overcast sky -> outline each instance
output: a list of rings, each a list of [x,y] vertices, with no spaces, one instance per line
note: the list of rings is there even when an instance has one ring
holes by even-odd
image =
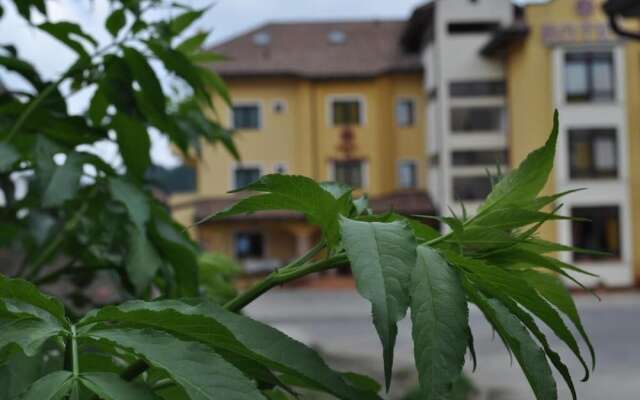
[[[213,31],[207,43],[215,44],[267,22],[295,20],[378,19],[406,19],[416,7],[427,2],[424,0],[214,0],[214,5],[195,27]],[[43,34],[29,27],[21,18],[17,18],[12,6],[5,6],[5,15],[0,21],[0,44],[9,43],[16,44],[21,56],[33,62],[46,78],[54,78],[68,67],[75,59],[72,53]],[[103,27],[103,22],[110,11],[108,0],[47,0],[51,20],[70,20],[81,24],[83,28],[103,41],[108,41],[108,35]],[[154,160],[170,165],[177,162],[171,156],[165,143],[155,137],[153,152]],[[85,107],[88,96],[80,94],[72,102],[72,107],[80,110]],[[0,78],[10,86],[19,83],[15,77],[0,71]],[[182,0],[197,6],[211,5],[211,0]],[[3,1],[3,6],[11,2]]]

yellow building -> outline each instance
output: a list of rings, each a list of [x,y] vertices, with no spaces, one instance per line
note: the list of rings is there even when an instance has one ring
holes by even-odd
[[[396,21],[269,24],[226,42],[213,49],[230,60],[214,66],[228,85],[233,101],[232,110],[218,102],[219,120],[236,130],[235,138],[242,160],[237,161],[221,148],[208,147],[203,150],[203,161],[197,168],[197,193],[172,199],[174,214],[186,224],[230,205],[235,199],[226,192],[247,184],[265,174],[274,173],[301,174],[320,181],[334,180],[348,184],[370,195],[371,206],[378,211],[392,210],[408,214],[433,214],[434,210],[426,193],[425,98],[421,88],[422,68],[419,56],[404,53],[399,44],[404,22]],[[262,272],[278,266],[307,250],[318,239],[319,231],[304,222],[302,215],[283,212],[268,212],[197,226],[197,237],[206,248],[224,252],[241,260],[248,272]]]
[[[587,283],[597,286],[628,286],[640,282],[640,147],[640,42],[624,40],[610,30],[607,17],[602,10],[602,1],[588,0],[556,0],[541,4],[530,4],[513,24],[496,32],[484,48],[484,55],[502,61],[506,72],[509,121],[509,147],[511,160],[518,161],[545,140],[554,109],[559,109],[561,120],[556,167],[548,192],[559,192],[582,188],[587,189],[567,197],[564,203],[565,214],[590,219],[590,223],[562,221],[548,225],[545,233],[548,238],[582,247],[609,252],[609,256],[599,257],[577,254],[564,254],[564,259],[600,276]]]

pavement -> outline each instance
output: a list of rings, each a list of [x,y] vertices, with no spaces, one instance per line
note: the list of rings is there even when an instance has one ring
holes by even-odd
[[[351,290],[328,291],[284,289],[268,293],[247,308],[247,314],[269,323],[293,337],[318,349],[336,368],[366,373],[380,380],[382,376],[382,364],[380,343],[371,322],[369,304]],[[586,328],[596,349],[597,367],[589,382],[580,382],[582,370],[575,358],[557,341],[551,340],[552,346],[557,349],[569,367],[575,380],[579,400],[640,400],[640,292],[602,295],[602,302],[587,294],[576,295],[576,302]],[[470,314],[470,323],[473,330],[478,361],[478,369],[472,373],[469,359],[465,370],[478,390],[478,400],[534,400],[533,395],[517,363],[511,364],[510,358],[500,340],[494,337],[492,330],[478,310],[473,308]],[[406,319],[400,323],[396,351],[394,380],[399,382],[388,398],[397,399],[415,383],[415,379],[409,323]],[[570,395],[561,379],[557,377],[561,400],[571,399]]]

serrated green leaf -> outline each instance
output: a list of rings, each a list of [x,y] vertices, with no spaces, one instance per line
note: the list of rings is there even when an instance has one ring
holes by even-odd
[[[166,99],[160,83],[153,68],[149,65],[144,56],[138,51],[129,47],[124,47],[123,52],[124,58],[128,65],[132,73],[134,79],[139,83],[143,95],[152,104],[156,112],[163,114],[165,113]]]
[[[111,193],[116,200],[124,204],[128,211],[131,220],[140,231],[144,231],[146,224],[149,220],[150,216],[150,212],[149,201],[144,192],[143,192],[136,186],[120,178],[109,178],[109,186]]]
[[[487,299],[484,295],[468,286],[466,291],[471,300],[476,304],[513,353],[521,367],[532,388],[537,400],[554,400],[558,398],[556,384],[543,350],[538,347],[522,324],[497,300]]]
[[[595,368],[596,358],[593,346],[583,325],[574,302],[568,290],[561,280],[554,276],[548,273],[544,273],[533,270],[526,270],[521,272],[525,278],[542,296],[570,319],[588,346],[592,360],[592,369]]]
[[[339,236],[338,218],[342,204],[313,180],[304,176],[274,174],[264,176],[248,186],[236,191],[252,191],[265,193],[252,196],[241,200],[234,205],[224,210],[209,216],[198,223],[213,220],[218,220],[223,218],[241,214],[248,214],[260,211],[273,210],[290,210],[304,213],[310,223],[320,226],[327,243],[332,247],[338,244]]]
[[[558,135],[559,119],[557,110],[554,115],[553,127],[550,136],[544,146],[529,154],[519,167],[511,172],[499,181],[485,201],[479,208],[479,212],[481,212],[495,206],[515,205],[535,199],[545,185],[553,166],[555,154],[555,149]]]
[[[116,133],[117,141],[121,155],[127,168],[128,174],[137,179],[142,180],[143,177],[151,162],[150,155],[150,139],[146,127],[137,120],[122,113],[118,113],[113,117],[112,126]]]
[[[210,32],[199,32],[184,40],[178,45],[177,44],[176,49],[186,54],[190,54],[200,49],[206,40]]]
[[[56,166],[52,176],[43,195],[42,203],[44,207],[57,207],[62,205],[66,201],[74,198],[80,186],[80,178],[82,174],[83,162],[82,158],[76,153],[70,153],[67,157],[63,165]]]
[[[205,8],[200,10],[194,10],[188,11],[178,16],[170,22],[170,27],[171,31],[174,36],[178,36],[194,22],[202,16],[209,8]]]
[[[418,370],[422,396],[426,400],[432,399],[436,400],[449,398],[454,382],[460,377],[467,347],[468,311],[466,297],[457,272],[445,262],[438,252],[427,246],[419,246],[417,252],[417,261],[411,277],[411,312],[415,359]]]
[[[0,143],[0,173],[8,171],[13,164],[20,159],[20,155],[16,149],[12,145],[2,142],[4,143]]]
[[[479,216],[473,222],[474,226],[481,226],[486,228],[490,228],[506,230],[510,230],[534,224],[541,222],[557,220],[568,220],[572,218],[555,214],[529,210],[513,206],[512,207],[496,208]]]
[[[95,394],[102,400],[154,400],[159,398],[154,393],[145,386],[138,384],[125,381],[116,374],[110,373],[83,373],[80,377],[80,382]]]
[[[58,400],[65,396],[69,390],[73,382],[73,376],[71,372],[67,371],[55,371],[41,378],[30,386],[24,393],[19,396],[19,400]]]
[[[64,306],[57,300],[40,292],[32,283],[21,279],[10,279],[0,274],[0,299],[12,299],[32,305],[46,311],[55,317],[65,328],[68,324],[65,314]]]
[[[129,249],[126,261],[126,268],[129,279],[134,286],[137,294],[141,294],[146,290],[153,279],[156,275],[162,261],[152,243],[148,240],[146,231],[133,226],[129,230]]]
[[[386,385],[388,390],[392,374],[394,348],[397,334],[397,322],[404,318],[409,305],[409,286],[411,279],[411,272],[416,264],[416,244],[412,232],[407,224],[401,221],[386,223],[357,221],[341,217],[340,223],[343,246],[350,261],[358,292],[372,304],[373,321],[382,342]]]
[[[161,329],[183,338],[200,342],[212,347],[224,355],[225,351],[240,355],[261,364],[270,369],[294,376],[305,382],[343,399],[353,400],[378,399],[374,394],[351,387],[340,375],[329,368],[316,352],[269,326],[240,315],[234,314],[211,302],[204,301],[194,306],[176,301],[163,301],[149,302],[133,301],[116,307],[112,306],[90,312],[78,325],[85,326],[99,322],[116,321],[123,325]]]
[[[106,20],[105,22],[105,26],[109,32],[115,38],[126,23],[126,12],[124,8],[119,8],[112,12]]]
[[[589,376],[589,369],[583,357],[580,349],[572,333],[568,328],[556,310],[532,287],[516,272],[508,272],[501,268],[489,265],[477,260],[472,260],[455,254],[447,254],[447,258],[456,264],[466,268],[471,272],[468,276],[470,280],[476,283],[494,297],[500,298],[504,305],[508,307],[507,298],[502,296],[507,296],[520,304],[547,325],[559,339],[563,341],[575,355],[583,366],[585,374],[585,381]],[[527,325],[534,334],[535,326]],[[511,309],[514,313],[515,309]],[[539,339],[543,340],[537,335]]]
[[[89,336],[97,340],[104,340],[144,358],[150,364],[167,372],[175,382],[183,388],[193,400],[247,400],[264,399],[253,382],[246,378],[243,374],[208,347],[200,343],[183,341],[162,331],[131,329],[102,329],[90,331]]]

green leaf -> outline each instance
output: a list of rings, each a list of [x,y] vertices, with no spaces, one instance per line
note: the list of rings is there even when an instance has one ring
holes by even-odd
[[[558,398],[556,384],[544,352],[533,340],[525,328],[499,301],[487,298],[469,286],[467,293],[471,299],[479,308],[513,353],[521,367],[534,392],[537,400],[554,400]]]
[[[55,324],[32,317],[12,317],[0,314],[0,365],[4,360],[4,356],[11,354],[15,347],[19,348],[26,356],[31,357],[39,353],[42,347],[46,341],[53,337],[63,333],[63,329],[59,324]]]
[[[20,75],[28,81],[35,89],[40,90],[44,88],[45,84],[36,69],[29,63],[16,57],[0,56],[0,66],[2,66],[8,70],[16,73]]]
[[[478,216],[473,222],[475,225],[489,228],[509,230],[541,222],[556,220],[569,220],[572,218],[555,214],[529,210],[513,206],[504,208],[497,208]]]
[[[183,341],[162,331],[130,329],[102,329],[90,331],[89,336],[94,339],[105,340],[114,345],[134,353],[143,358],[150,364],[165,371],[178,385],[182,386],[192,400],[243,400],[264,399],[253,382],[246,378],[243,374],[208,347],[200,343]]]
[[[90,102],[88,111],[88,115],[92,122],[94,127],[100,126],[106,114],[109,103],[105,94],[105,90],[101,84],[99,84]]]
[[[129,230],[129,250],[126,261],[126,268],[129,279],[134,286],[137,294],[140,295],[146,290],[153,279],[156,275],[162,261],[153,245],[148,239],[145,230],[141,230],[133,225]]]
[[[176,301],[167,300],[152,302],[134,301],[93,311],[79,322],[79,326],[87,326],[94,323],[113,321],[125,325],[165,330],[177,336],[206,344],[222,354],[228,352],[245,357],[276,371],[294,376],[307,383],[343,399],[355,400],[378,399],[376,395],[350,386],[340,375],[329,368],[316,352],[269,326],[240,315],[232,313],[213,303],[206,301],[194,306]]]
[[[205,9],[188,11],[180,15],[174,19],[170,23],[170,28],[173,36],[178,36],[194,22],[202,16],[209,8],[203,8]]]
[[[186,39],[176,46],[176,50],[178,50],[188,55],[196,51],[201,49],[202,46],[206,40],[210,32],[199,32]]]
[[[100,398],[104,400],[154,400],[159,398],[153,392],[146,387],[140,384],[132,383],[122,380],[117,374],[109,373],[83,373],[80,377],[80,382]]]
[[[20,155],[16,149],[12,145],[2,142],[4,143],[0,143],[0,173],[8,171],[12,165],[20,159]]]
[[[221,77],[213,70],[201,67],[196,67],[199,73],[203,82],[221,96],[225,103],[228,107],[232,107],[232,102],[230,93]]]
[[[40,378],[43,374],[42,358],[38,355],[33,357],[28,357],[20,352],[14,352],[3,365],[0,365],[0,399],[5,400],[15,399],[23,392],[34,382]]]
[[[147,63],[146,59],[141,53],[134,49],[129,47],[123,47],[124,58],[128,65],[134,78],[139,84],[143,95],[153,106],[155,111],[164,114],[165,110],[166,100],[160,83],[153,68]]]
[[[0,299],[12,299],[27,303],[46,311],[56,318],[63,326],[67,326],[68,322],[65,315],[64,307],[59,301],[40,292],[32,283],[19,279],[10,279],[0,274]]]
[[[109,178],[109,184],[110,190],[115,200],[119,201],[125,205],[128,211],[131,220],[140,231],[144,231],[146,224],[149,220],[150,214],[149,200],[143,191],[134,185],[120,178]]]
[[[466,297],[457,272],[445,262],[438,252],[426,246],[419,246],[417,252],[417,262],[411,277],[411,312],[415,359],[418,370],[422,396],[427,400],[447,399],[450,394],[454,382],[460,377],[468,342],[468,311]]]
[[[175,274],[175,278],[177,286],[177,291],[176,295],[182,297],[193,297],[199,295],[199,283],[198,276],[199,270],[197,249],[182,229],[173,224],[168,215],[163,218],[157,216],[158,213],[154,213],[152,228],[152,232],[155,243],[162,259],[168,261],[171,265]]]
[[[503,296],[508,296],[528,310],[547,325],[553,331],[555,335],[563,341],[576,356],[584,368],[585,374],[585,381],[589,376],[589,369],[582,355],[579,347],[572,333],[567,327],[558,312],[534,289],[516,272],[508,272],[501,268],[487,265],[481,261],[472,260],[448,253],[449,260],[471,271],[469,278],[493,296],[498,298],[508,307],[508,299]],[[530,330],[536,328],[529,323]],[[511,308],[512,312],[518,311]]]
[[[257,181],[244,188],[235,191],[244,191],[267,192],[263,194],[259,194],[241,200],[232,206],[215,214],[211,215],[199,222],[200,223],[211,220],[218,220],[223,218],[241,214],[250,214],[258,211],[275,210],[290,210],[304,213],[310,223],[321,227],[327,243],[332,247],[338,244],[339,238],[339,232],[338,217],[340,213],[341,204],[332,195],[311,179],[303,176],[274,174],[264,176]]]
[[[21,400],[58,400],[65,396],[69,390],[74,380],[71,372],[67,371],[55,371],[33,383],[19,398]]]
[[[44,207],[56,207],[61,206],[65,202],[74,198],[79,188],[83,165],[82,158],[76,153],[70,153],[67,157],[63,165],[56,167],[45,191],[42,201]]]
[[[400,221],[388,223],[354,221],[341,216],[340,223],[343,245],[349,258],[356,282],[358,292],[372,303],[373,322],[382,342],[386,385],[388,390],[392,374],[394,348],[397,334],[397,322],[404,318],[409,305],[409,286],[411,279],[411,272],[416,263],[416,244],[411,230],[405,222]]]
[[[559,119],[557,110],[554,115],[553,128],[550,136],[544,146],[529,154],[519,167],[511,172],[499,181],[485,201],[479,208],[479,213],[497,205],[508,205],[517,204],[533,200],[543,188],[546,183],[553,166],[555,154],[555,149],[558,135]]]
[[[76,52],[80,58],[89,58],[89,56],[83,45],[74,38],[81,38],[92,45],[97,47],[97,41],[91,36],[82,31],[81,27],[77,24],[65,21],[59,22],[47,22],[37,25],[39,29],[49,34]]]
[[[150,164],[150,148],[151,144],[146,127],[137,120],[122,113],[117,113],[112,120],[112,126],[116,133],[118,145],[129,175],[141,180]]]
[[[107,19],[105,23],[105,26],[112,36],[115,38],[126,23],[126,10],[123,8],[119,8],[112,12]]]
[[[594,348],[582,323],[574,302],[568,290],[561,280],[554,276],[548,273],[544,273],[533,270],[526,270],[521,272],[524,276],[525,280],[531,284],[542,296],[570,319],[588,346],[592,360],[592,369],[595,368],[596,359]]]

